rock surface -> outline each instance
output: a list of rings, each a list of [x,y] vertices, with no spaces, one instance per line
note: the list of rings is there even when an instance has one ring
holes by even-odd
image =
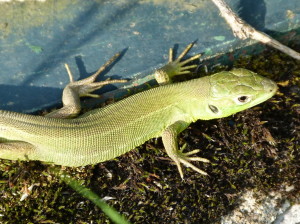
[[[251,191],[247,191],[240,197],[241,203],[239,207],[234,210],[226,216],[222,217],[222,224],[300,224],[300,204],[295,204],[291,205],[291,202],[284,198],[281,193],[276,192],[272,192],[267,195],[261,192],[259,193]],[[294,188],[290,186],[290,189],[286,189],[286,191],[292,190]]]

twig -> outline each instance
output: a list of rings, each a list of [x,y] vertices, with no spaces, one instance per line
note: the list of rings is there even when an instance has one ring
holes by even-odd
[[[300,60],[300,53],[299,53],[288,47],[282,44],[276,40],[266,34],[262,32],[258,31],[239,17],[235,14],[227,4],[222,0],[212,0],[213,3],[219,8],[221,16],[224,18],[229,25],[233,31],[234,36],[244,40],[245,39],[250,38],[271,46],[283,52],[296,59]]]

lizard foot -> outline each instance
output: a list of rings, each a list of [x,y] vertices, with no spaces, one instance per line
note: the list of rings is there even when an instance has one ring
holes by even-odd
[[[69,75],[70,83],[64,88],[62,97],[63,107],[46,115],[47,117],[60,118],[71,118],[77,116],[81,110],[80,97],[92,97],[96,98],[101,96],[96,94],[92,94],[93,91],[99,89],[105,85],[115,83],[123,83],[128,81],[126,80],[113,80],[107,79],[104,81],[99,82],[95,82],[97,77],[110,65],[120,56],[120,53],[117,53],[102,66],[92,75],[86,78],[81,80],[75,81],[73,76],[68,65],[66,63],[65,65],[68,75]]]
[[[167,64],[159,69],[156,70],[154,75],[157,82],[161,85],[163,85],[168,84],[172,82],[172,77],[177,75],[188,74],[190,73],[189,69],[192,69],[197,67],[199,65],[190,65],[186,66],[188,63],[201,57],[201,54],[198,54],[191,57],[185,60],[181,61],[186,54],[188,53],[190,49],[194,46],[195,42],[194,42],[190,44],[189,44],[178,57],[178,58],[174,60],[174,55],[173,48],[169,48],[169,59]]]
[[[183,179],[183,173],[181,165],[182,164],[186,166],[203,175],[208,175],[208,174],[191,163],[188,161],[198,161],[207,163],[211,162],[209,160],[201,157],[189,157],[199,152],[201,150],[197,149],[185,153],[183,152],[186,147],[187,144],[185,144],[180,148],[182,149],[178,150],[175,156],[175,159],[174,157],[172,158],[175,162],[178,168],[179,173],[182,179]]]
[[[99,89],[105,85],[109,84],[118,83],[123,83],[128,81],[126,80],[110,80],[110,78],[109,78],[104,81],[99,82],[95,82],[95,81],[100,74],[117,59],[120,55],[120,53],[117,53],[111,58],[102,66],[92,75],[86,78],[81,80],[75,81],[74,80],[73,76],[69,68],[68,64],[65,64],[66,69],[69,76],[70,82],[67,86],[68,86],[75,89],[79,96],[80,97],[95,97],[95,98],[99,97],[99,95],[90,93],[98,89]]]

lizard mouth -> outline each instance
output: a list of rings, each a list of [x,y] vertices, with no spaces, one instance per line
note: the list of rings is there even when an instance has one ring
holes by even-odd
[[[261,83],[263,87],[263,89],[261,89],[261,92],[260,97],[259,97],[251,103],[251,107],[252,107],[265,101],[271,98],[275,94],[278,89],[278,88],[277,84],[273,81],[269,79],[266,78],[261,81]]]
[[[278,88],[277,84],[273,81],[269,79],[264,79],[262,82],[262,83],[264,86],[265,91],[268,92],[272,93],[276,94],[275,93],[278,89]]]
[[[271,97],[275,94],[278,89],[278,88],[277,84],[273,81],[269,79],[264,79],[262,82],[263,87],[264,85],[264,90],[266,94],[266,99],[270,98]]]

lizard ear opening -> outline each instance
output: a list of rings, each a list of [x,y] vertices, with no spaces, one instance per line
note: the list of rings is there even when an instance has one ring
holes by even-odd
[[[213,105],[208,105],[210,110],[214,113],[217,114],[219,111],[217,107]]]

